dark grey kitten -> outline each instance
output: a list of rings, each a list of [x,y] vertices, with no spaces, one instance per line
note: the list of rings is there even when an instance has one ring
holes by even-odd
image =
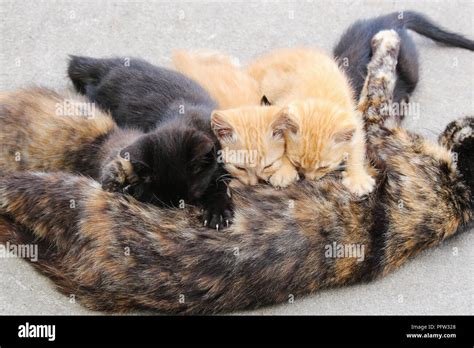
[[[464,48],[470,50],[474,50],[474,42],[458,34],[446,31],[422,14],[411,11],[403,11],[364,20],[359,20],[352,24],[344,33],[332,52],[349,77],[356,93],[356,97],[358,101],[367,73],[367,66],[371,59],[372,53],[370,42],[373,36],[380,31],[390,29],[396,30],[401,40],[397,69],[397,79],[393,99],[394,103],[406,102],[418,83],[419,75],[419,66],[417,49],[413,40],[408,34],[407,29],[412,30],[433,40],[448,46]]]

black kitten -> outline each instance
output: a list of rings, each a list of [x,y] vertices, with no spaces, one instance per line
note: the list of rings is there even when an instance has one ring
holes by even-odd
[[[394,92],[394,102],[398,103],[407,101],[417,84],[419,68],[418,55],[414,41],[407,33],[407,29],[412,30],[433,40],[449,46],[464,48],[470,50],[474,50],[474,41],[467,39],[460,35],[446,31],[421,14],[411,11],[398,12],[366,20],[360,20],[351,25],[344,33],[332,52],[348,75],[356,93],[357,100],[359,99],[367,73],[367,66],[371,58],[372,53],[370,43],[373,36],[378,32],[382,30],[395,29],[400,36],[401,44],[398,59],[397,71],[398,77]]]
[[[121,58],[105,59],[71,56],[68,73],[77,91],[85,95],[102,108],[111,112],[113,118],[120,127],[139,129],[148,133],[133,144],[120,151],[120,158],[110,164],[109,169],[101,180],[105,189],[112,190],[124,189],[139,200],[169,206],[179,206],[183,204],[198,204],[204,207],[204,225],[219,229],[229,224],[232,217],[231,201],[227,193],[227,186],[223,179],[225,172],[221,165],[217,163],[217,152],[220,145],[210,126],[210,115],[217,105],[202,87],[192,80],[177,72],[154,66],[142,60]]]

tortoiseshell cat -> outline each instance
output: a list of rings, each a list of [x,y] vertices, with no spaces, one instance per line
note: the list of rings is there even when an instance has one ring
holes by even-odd
[[[123,312],[132,310],[149,309],[171,313],[215,313],[247,309],[287,301],[290,295],[297,297],[324,288],[371,280],[389,273],[423,250],[434,246],[473,225],[474,191],[474,118],[470,117],[451,123],[441,137],[441,146],[397,126],[385,126],[387,103],[391,101],[396,78],[395,68],[399,42],[395,33],[390,31],[377,34],[373,41],[374,54],[368,68],[368,76],[360,107],[366,123],[369,155],[379,171],[376,190],[365,200],[351,201],[337,174],[328,175],[318,181],[305,181],[280,192],[266,185],[255,187],[245,186],[237,187],[234,192],[235,222],[226,233],[217,234],[196,225],[193,214],[179,210],[167,210],[127,200],[123,196],[102,191],[93,180],[66,174],[14,173],[0,178],[0,240],[28,244],[39,239],[39,260],[32,265],[52,280],[63,293],[75,295],[78,300],[90,309]],[[365,246],[363,261],[353,257],[333,257],[327,254],[327,247],[334,244]],[[76,209],[70,209],[70,199],[76,200]],[[458,153],[457,163],[452,160],[452,152]]]
[[[362,119],[356,111],[356,107],[349,82],[334,60],[326,54],[312,49],[303,48],[278,50],[260,58],[248,66],[247,71],[259,82],[261,91],[271,104],[287,107],[284,111],[289,127],[285,134],[286,146],[286,163],[275,175],[284,187],[295,180],[295,168],[302,172],[307,179],[316,180],[327,174],[344,168],[342,182],[351,192],[359,196],[365,195],[373,190],[375,182],[368,171],[365,149],[365,138]]]
[[[22,170],[51,171],[66,171],[84,174],[100,181],[103,189],[128,193],[141,201],[163,206],[178,206],[187,207],[190,203],[205,207],[204,219],[211,228],[223,227],[223,217],[228,206],[220,203],[229,201],[226,191],[223,191],[224,199],[219,200],[219,192],[216,188],[215,183],[218,166],[216,159],[215,142],[205,134],[183,124],[178,127],[176,121],[170,126],[162,126],[147,134],[135,129],[127,129],[119,128],[108,114],[100,110],[83,97],[76,95],[65,96],[44,88],[34,88],[11,92],[0,93],[0,173]]]

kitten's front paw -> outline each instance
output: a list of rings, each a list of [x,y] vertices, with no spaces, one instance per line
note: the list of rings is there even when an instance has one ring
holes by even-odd
[[[114,160],[109,163],[103,168],[100,180],[103,190],[110,192],[122,192],[123,188],[126,184],[127,180],[126,178],[126,174],[122,165],[119,160]]]
[[[232,222],[233,216],[232,208],[229,206],[220,207],[216,206],[209,206],[204,209],[204,214],[203,218],[204,222],[204,226],[214,229],[218,231],[226,227],[229,227]]]
[[[348,188],[350,192],[360,197],[369,193],[372,192],[375,186],[375,179],[365,172],[360,174],[353,174],[349,175],[344,171],[343,176],[342,183]]]
[[[298,180],[299,178],[297,170],[294,167],[290,166],[286,166],[281,168],[274,173],[269,179],[270,184],[275,187],[278,188],[284,188],[288,186],[292,183]]]

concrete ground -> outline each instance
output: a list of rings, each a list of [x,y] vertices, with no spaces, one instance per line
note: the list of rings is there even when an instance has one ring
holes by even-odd
[[[66,61],[68,53],[99,57],[113,56],[138,56],[160,65],[167,65],[172,48],[206,48],[222,50],[240,58],[243,63],[275,47],[312,46],[330,50],[346,27],[357,19],[365,18],[400,10],[413,9],[424,13],[445,27],[474,39],[474,2],[470,0],[419,1],[390,1],[372,0],[275,2],[271,1],[234,2],[226,1],[217,2],[109,1],[76,1],[0,0],[1,15],[0,48],[1,68],[0,89],[7,90],[33,85],[43,85],[59,89],[69,86],[66,76]],[[466,314],[474,314],[473,297],[474,235],[472,231],[449,241],[442,246],[423,253],[396,272],[373,283],[323,291],[315,295],[296,299],[294,303],[271,307],[251,312],[249,314]],[[421,79],[412,100],[420,106],[419,116],[406,119],[406,127],[434,139],[449,121],[462,116],[474,114],[474,52],[438,46],[430,41],[414,34],[420,53]],[[48,279],[38,276],[27,263],[16,259],[0,259],[0,314],[87,314],[92,313],[55,291]]]

